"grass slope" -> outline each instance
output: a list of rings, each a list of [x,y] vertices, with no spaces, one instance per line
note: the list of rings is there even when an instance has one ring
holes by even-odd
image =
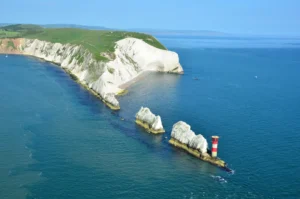
[[[109,60],[105,57],[101,56],[101,53],[110,53],[114,52],[115,42],[125,38],[130,37],[141,39],[147,43],[157,48],[162,49],[166,49],[160,42],[156,40],[153,36],[141,33],[130,32],[120,31],[96,30],[90,30],[70,28],[63,28],[53,29],[47,28],[45,29],[39,26],[33,25],[25,25],[20,24],[16,25],[1,27],[0,32],[0,39],[2,31],[6,34],[1,38],[14,37],[23,37],[33,39],[37,39],[47,41],[54,43],[71,44],[80,45],[87,49],[93,54],[95,59],[99,61],[105,61]]]
[[[20,33],[15,31],[8,31],[0,29],[0,38],[13,38],[21,36],[20,35]]]

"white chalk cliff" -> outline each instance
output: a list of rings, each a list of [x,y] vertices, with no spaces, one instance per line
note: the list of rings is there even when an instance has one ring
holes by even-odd
[[[136,115],[136,119],[140,120],[140,121],[144,122],[149,125],[150,129],[151,130],[164,132],[164,129],[162,124],[161,117],[159,115],[155,116],[150,110],[149,108],[145,107],[141,107],[139,111],[138,111]]]
[[[208,145],[207,141],[201,134],[197,135],[191,130],[191,126],[186,123],[182,121],[176,122],[173,126],[171,134],[171,137],[179,141],[184,144],[186,144],[191,148],[197,149],[198,150],[202,153],[206,153],[207,151]]]
[[[139,39],[133,38],[126,38],[116,42],[115,46],[114,57],[111,61],[106,62],[96,61],[91,53],[83,47],[69,44],[52,43],[35,39],[20,39],[19,46],[17,46],[19,53],[33,56],[56,63],[76,77],[81,84],[85,85],[100,95],[103,100],[117,109],[119,108],[119,103],[115,97],[115,95],[122,91],[119,86],[131,80],[144,71],[154,71],[178,73],[182,73],[183,70],[179,62],[178,55],[174,52],[159,49],[154,47]]]

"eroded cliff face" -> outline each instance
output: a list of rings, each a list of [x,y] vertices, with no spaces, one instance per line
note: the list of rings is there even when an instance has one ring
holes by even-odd
[[[154,71],[178,73],[184,73],[179,61],[178,55],[174,52],[158,49],[150,45],[139,39],[131,38],[127,38],[116,42],[114,55],[112,61],[106,62],[96,61],[91,53],[87,50],[80,46],[68,44],[53,43],[44,41],[29,39],[20,38],[16,39],[4,39],[0,40],[0,53],[15,54],[22,54],[37,57],[58,64],[68,72],[77,78],[79,83],[80,83],[93,92],[99,95],[106,104],[113,109],[120,109],[119,101],[114,96],[123,91],[120,86],[136,77],[141,73],[145,71]]]

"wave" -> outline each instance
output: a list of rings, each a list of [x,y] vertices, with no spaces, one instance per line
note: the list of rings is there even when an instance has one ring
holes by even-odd
[[[223,183],[227,183],[227,180],[220,176],[217,176],[211,175],[212,178],[218,182]]]

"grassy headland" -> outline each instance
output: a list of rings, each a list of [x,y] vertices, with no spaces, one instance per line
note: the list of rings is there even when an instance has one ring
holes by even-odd
[[[109,59],[101,55],[101,53],[107,53],[109,54],[114,52],[115,42],[125,38],[130,37],[141,39],[147,43],[157,48],[162,49],[166,49],[160,42],[156,40],[153,36],[141,33],[120,31],[96,30],[89,30],[69,28],[61,28],[57,29],[45,28],[35,25],[30,25],[19,24],[15,25],[0,27],[0,38],[21,38],[37,39],[54,43],[81,45],[88,50],[93,54],[95,59],[99,61],[106,61]]]

